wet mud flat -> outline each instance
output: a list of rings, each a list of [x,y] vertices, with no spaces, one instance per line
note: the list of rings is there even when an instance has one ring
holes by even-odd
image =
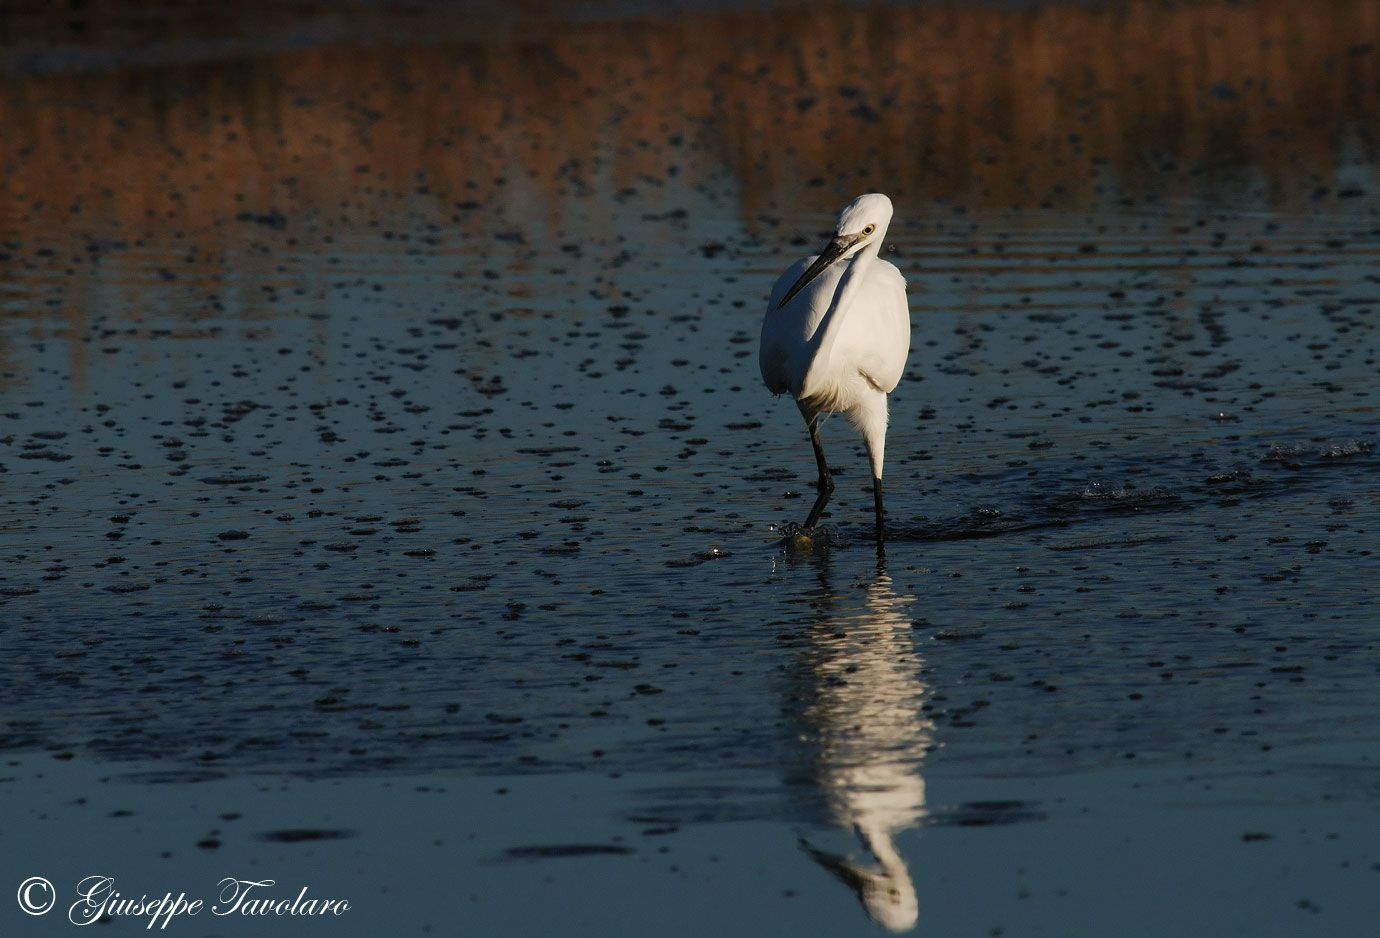
[[[733,283],[756,281],[773,256],[689,260],[731,312],[663,313],[690,280],[647,287],[657,306],[561,316],[504,312],[453,319],[409,303],[448,286],[451,259],[371,253],[370,263],[406,269],[398,310],[372,316],[377,291],[336,284],[312,311],[259,325],[213,319],[192,337],[141,323],[74,334],[65,323],[22,322],[39,336],[14,335],[30,380],[10,393],[5,469],[12,522],[5,588],[13,690],[26,708],[11,725],[12,743],[130,758],[177,755],[208,765],[275,765],[319,772],[465,763],[478,770],[586,768],[618,751],[656,769],[781,756],[779,697],[765,692],[818,648],[811,622],[868,615],[877,601],[966,676],[976,665],[1040,693],[1013,700],[1011,719],[1048,719],[1082,670],[1097,695],[1124,681],[1115,710],[1142,733],[1146,698],[1180,703],[1187,683],[1236,713],[1259,680],[1283,684],[1312,672],[1348,707],[1372,636],[1375,441],[1370,400],[1376,351],[1367,277],[1373,252],[1322,254],[1270,266],[1253,299],[1217,313],[1222,280],[1244,278],[1228,250],[1176,268],[1187,310],[1180,316],[1101,299],[1155,274],[1140,246],[1118,259],[1057,245],[1044,227],[1008,252],[957,254],[953,233],[898,235],[898,252],[917,257],[916,344],[908,381],[894,396],[888,480],[892,541],[883,564],[871,553],[859,446],[841,421],[825,425],[842,481],[827,521],[836,543],[812,556],[783,552],[775,529],[807,507],[812,467],[793,409],[756,388],[753,357],[733,358],[756,313],[733,308]],[[1031,310],[1032,281],[1078,279]],[[1108,746],[1084,718],[1069,726],[1081,749]],[[278,264],[328,264],[334,257],[282,252]]]
[[[300,934],[304,929],[421,932],[458,926],[480,934],[703,933],[706,926],[757,934],[876,934],[847,892],[800,847],[800,827],[770,813],[739,812],[745,802],[776,787],[770,775],[672,773],[359,777],[311,780],[286,774],[210,777],[149,764],[87,765],[36,757],[8,760],[2,787],[21,807],[6,819],[6,839],[25,848],[5,851],[0,874],[17,883],[40,872],[61,892],[57,908],[42,917],[24,916],[26,935],[70,934],[67,912],[79,881],[89,875],[110,876],[122,895],[162,897],[168,889],[205,903],[199,914],[172,916],[166,930],[190,934]],[[1237,929],[1265,935],[1312,934],[1316,922],[1361,932],[1377,910],[1363,832],[1374,825],[1374,808],[1356,795],[1364,780],[1337,767],[1331,752],[1306,751],[1291,778],[1197,774],[1125,765],[1104,773],[994,781],[941,771],[928,778],[939,810],[897,840],[912,862],[924,933],[1098,934],[1110,924],[1130,936]],[[219,885],[228,878],[275,882],[248,895],[347,901],[348,911],[319,918],[243,915]],[[837,848],[846,835],[810,829],[811,849]],[[111,916],[109,927],[134,934],[147,920]],[[1260,902],[1262,875],[1281,890],[1278,903]],[[685,821],[684,807],[717,803],[719,810]],[[540,892],[543,902],[513,902],[513,895]]]
[[[89,854],[161,881],[176,864],[269,866],[361,899],[377,923],[384,890],[414,889],[436,868],[473,882],[467,920],[483,933],[539,934],[548,923],[490,905],[487,897],[540,881],[588,933],[607,933],[606,905],[646,893],[695,904],[708,892],[753,933],[870,932],[888,913],[849,894],[881,886],[919,908],[914,927],[949,934],[1351,933],[1374,919],[1377,644],[1377,205],[1368,5],[1339,3],[1303,19],[1265,3],[1091,10],[830,9],[797,19],[754,10],[665,24],[632,16],[532,34],[548,68],[544,93],[511,62],[515,38],[399,40],[414,56],[356,38],[210,53],[188,62],[68,44],[8,59],[6,180],[0,218],[0,668],[6,784],[30,810],[3,835],[17,863],[41,840],[85,860],[80,832],[93,827],[131,847]],[[909,280],[913,353],[893,400],[886,480],[891,537],[884,559],[871,550],[869,484],[860,445],[841,419],[823,429],[840,486],[812,546],[781,542],[813,498],[813,461],[794,406],[761,390],[755,357],[762,302],[775,274],[818,243],[842,201],[875,185],[898,201],[889,257]],[[886,60],[913,62],[911,82],[879,66],[845,82],[835,66],[887,21]],[[1153,35],[1216,37],[1229,26],[1242,41],[1155,64]],[[940,56],[921,69],[904,50],[965,44],[993,64],[976,72]],[[1083,34],[1117,38],[1126,76],[1084,47]],[[407,922],[439,926],[435,893],[416,890]],[[838,156],[840,133],[869,140],[853,166]]]

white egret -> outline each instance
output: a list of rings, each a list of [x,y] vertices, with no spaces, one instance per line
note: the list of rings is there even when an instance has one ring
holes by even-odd
[[[773,286],[762,328],[759,363],[764,383],[773,394],[791,393],[805,419],[818,466],[818,496],[803,526],[813,528],[835,488],[818,433],[822,416],[843,412],[862,434],[872,470],[877,544],[884,543],[882,479],[887,420],[887,396],[900,381],[909,351],[910,326],[904,279],[895,266],[877,256],[894,210],[888,196],[874,192],[854,199],[839,214],[834,236],[817,256],[803,258],[789,267]]]

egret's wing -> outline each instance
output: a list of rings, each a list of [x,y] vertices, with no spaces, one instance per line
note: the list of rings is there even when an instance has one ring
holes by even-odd
[[[870,383],[888,394],[897,386],[904,371],[910,345],[910,318],[903,277],[894,265],[879,259],[868,272],[862,291],[853,302],[848,315],[862,321],[849,323],[847,351],[842,350]]]
[[[799,260],[786,269],[772,288],[762,328],[759,351],[759,366],[764,383],[774,395],[792,391],[799,376],[793,379],[792,371],[798,368],[805,340],[802,336],[804,326],[799,308],[805,305],[799,294],[786,309],[778,309],[781,300],[813,261],[814,257],[807,257]]]

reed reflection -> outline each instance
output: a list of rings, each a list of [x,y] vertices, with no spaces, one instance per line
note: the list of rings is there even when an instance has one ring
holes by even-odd
[[[881,559],[871,580],[861,584],[861,605],[852,591],[840,593],[832,586],[828,558],[821,558],[813,621],[807,632],[810,648],[802,677],[801,737],[808,742],[809,783],[825,806],[831,824],[856,834],[861,850],[832,852],[803,837],[800,846],[825,869],[855,892],[870,918],[894,932],[914,929],[920,915],[913,878],[896,844],[897,836],[921,824],[926,816],[926,789],[920,766],[934,744],[934,725],[921,708],[929,689],[923,679],[924,661],[914,648],[907,611],[914,600],[897,593]]]

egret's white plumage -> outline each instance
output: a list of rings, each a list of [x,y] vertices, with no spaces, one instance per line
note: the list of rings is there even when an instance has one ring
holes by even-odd
[[[773,287],[762,328],[759,364],[766,387],[775,394],[792,394],[809,428],[819,471],[819,495],[804,525],[813,527],[834,486],[817,434],[821,416],[843,412],[863,436],[872,469],[877,541],[883,540],[881,483],[887,423],[887,396],[901,379],[909,349],[910,327],[904,280],[895,266],[877,256],[894,210],[888,196],[874,192],[852,200],[839,215],[834,236],[819,255],[804,258],[791,265]]]

